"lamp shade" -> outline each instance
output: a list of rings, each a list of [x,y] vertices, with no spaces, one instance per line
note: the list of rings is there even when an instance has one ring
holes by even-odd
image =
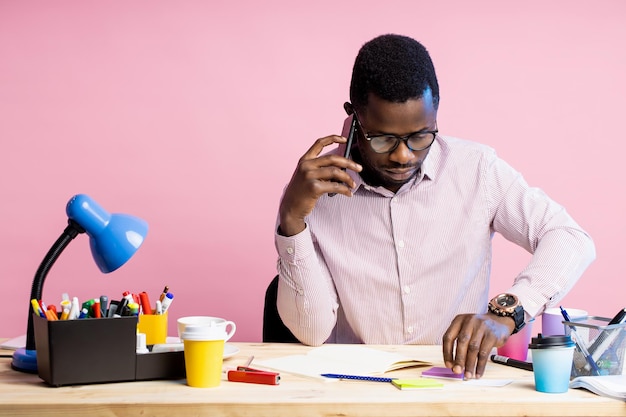
[[[129,260],[142,244],[148,231],[148,225],[144,220],[130,215],[109,213],[90,197],[84,194],[77,194],[67,204],[66,211],[68,218],[74,221],[83,228],[89,237],[92,255],[101,272],[108,273],[116,270]]]

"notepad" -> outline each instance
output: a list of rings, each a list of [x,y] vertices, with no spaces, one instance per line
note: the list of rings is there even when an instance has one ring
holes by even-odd
[[[304,355],[293,355],[271,359],[255,361],[255,365],[283,372],[321,379],[321,374],[376,375],[380,375],[386,372],[399,369],[420,366],[429,366],[429,363],[394,352],[389,352],[358,345],[338,345],[328,344],[313,349]]]

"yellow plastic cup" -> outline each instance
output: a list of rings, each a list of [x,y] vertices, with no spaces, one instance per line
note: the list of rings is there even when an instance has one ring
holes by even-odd
[[[168,328],[168,315],[167,313],[158,315],[152,314],[142,314],[138,316],[138,333],[146,333],[146,344],[149,345],[166,343]]]
[[[187,326],[185,332],[181,335],[184,345],[184,353],[187,384],[192,387],[205,388],[220,386],[222,375],[223,356],[226,334],[224,330],[216,327],[206,326]]]

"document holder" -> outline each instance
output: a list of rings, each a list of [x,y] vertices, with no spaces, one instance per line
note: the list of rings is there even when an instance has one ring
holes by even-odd
[[[567,333],[575,336],[571,337],[576,341],[571,377],[594,375],[620,375],[626,373],[626,323],[609,325],[610,319],[596,316],[589,316],[562,322],[566,325]],[[592,369],[589,363],[592,360],[596,365],[596,370]]]
[[[180,379],[185,378],[184,351],[136,354],[137,317],[103,318],[90,318],[84,319],[51,321],[33,314],[38,372],[40,378],[50,385],[55,386],[159,379]]]

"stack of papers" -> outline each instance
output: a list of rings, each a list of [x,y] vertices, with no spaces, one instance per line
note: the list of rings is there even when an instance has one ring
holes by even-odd
[[[577,377],[570,382],[570,388],[584,388],[598,395],[604,396],[625,401],[626,399],[626,375],[606,375],[604,376],[583,376]]]

